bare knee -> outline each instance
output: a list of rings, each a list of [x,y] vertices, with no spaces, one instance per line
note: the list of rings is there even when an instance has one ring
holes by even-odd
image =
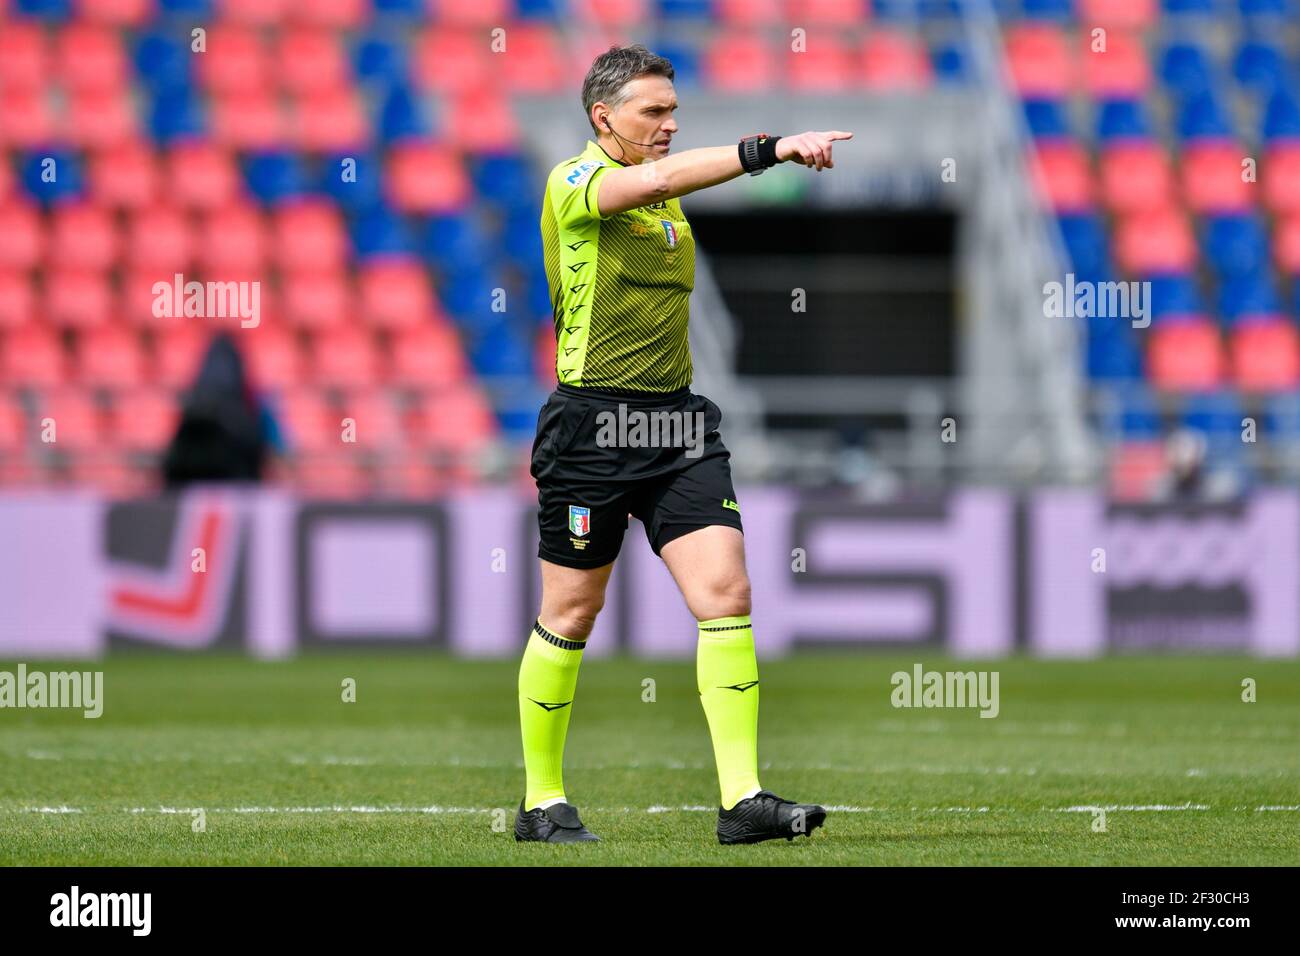
[[[575,640],[585,640],[593,629],[604,600],[603,595],[598,597],[570,598],[543,603],[541,618],[543,626],[560,636]]]
[[[743,570],[737,573],[709,577],[702,581],[693,590],[690,601],[691,609],[697,620],[705,621],[728,617],[747,616],[751,614],[751,585]]]

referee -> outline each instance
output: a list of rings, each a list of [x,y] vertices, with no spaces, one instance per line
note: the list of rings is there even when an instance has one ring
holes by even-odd
[[[519,841],[571,842],[596,840],[566,798],[562,781],[562,757],[583,649],[603,604],[606,586],[631,514],[641,520],[653,551],[666,563],[699,627],[697,682],[715,753],[721,794],[717,830],[720,843],[748,843],[809,833],[826,818],[823,807],[783,799],[760,787],[757,772],[758,677],[740,511],[730,475],[729,454],[718,433],[721,411],[712,401],[689,390],[693,370],[688,344],[689,297],[694,285],[694,239],[677,197],[792,159],[820,170],[832,167],[832,142],[852,138],[847,131],[808,132],[788,138],[762,133],[725,145],[670,154],[677,104],[672,63],[639,45],[611,48],[596,58],[582,86],[583,106],[597,139],[549,172],[540,223],[557,340],[557,387],[540,411],[530,470],[538,485],[542,595],[540,612],[524,651],[517,684],[527,787],[514,824]]]

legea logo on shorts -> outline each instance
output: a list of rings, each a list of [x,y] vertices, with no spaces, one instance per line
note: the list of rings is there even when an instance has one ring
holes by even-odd
[[[598,429],[595,443],[600,447],[684,447],[686,458],[699,458],[703,451],[705,430],[705,417],[703,412],[629,410],[625,403],[619,403],[617,413],[609,410],[600,412],[596,418]]]

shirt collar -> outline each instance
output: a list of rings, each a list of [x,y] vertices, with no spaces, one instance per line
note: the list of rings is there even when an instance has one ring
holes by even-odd
[[[606,159],[615,164],[621,166],[626,166],[631,165],[625,162],[622,162],[609,155],[596,141],[588,140],[584,156],[595,159]]]

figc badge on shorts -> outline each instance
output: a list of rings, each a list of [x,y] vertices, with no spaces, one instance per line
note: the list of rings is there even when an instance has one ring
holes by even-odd
[[[570,531],[578,537],[586,536],[590,530],[590,509],[586,507],[581,507],[570,505],[568,523]]]

